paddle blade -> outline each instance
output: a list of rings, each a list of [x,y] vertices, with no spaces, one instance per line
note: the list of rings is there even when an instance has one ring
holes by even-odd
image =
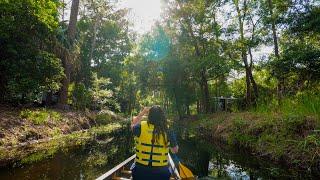
[[[190,169],[189,169],[185,166],[180,163],[179,164],[179,172],[181,179],[188,179],[192,180],[190,179],[195,179],[194,175],[193,174]]]

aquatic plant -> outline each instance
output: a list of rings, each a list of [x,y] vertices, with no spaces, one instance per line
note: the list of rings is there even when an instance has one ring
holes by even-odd
[[[22,159],[21,162],[23,164],[30,164],[36,162],[37,162],[46,158],[51,157],[58,151],[58,148],[52,148],[50,149],[38,152],[35,153]]]

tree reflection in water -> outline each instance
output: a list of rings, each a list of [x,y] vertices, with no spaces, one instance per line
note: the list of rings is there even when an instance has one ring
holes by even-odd
[[[201,179],[241,179],[245,180],[250,179],[264,179],[281,178],[285,178],[304,177],[309,175],[307,174],[302,175],[283,167],[278,166],[259,159],[255,158],[246,152],[242,152],[237,149],[225,145],[209,143],[195,136],[191,137],[181,136],[178,139],[180,147],[180,151],[178,155],[183,163],[188,167]]]

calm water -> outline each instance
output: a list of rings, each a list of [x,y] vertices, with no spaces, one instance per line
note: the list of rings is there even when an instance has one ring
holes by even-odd
[[[133,154],[133,141],[126,130],[113,134],[114,139],[108,144],[95,141],[86,144],[79,147],[66,149],[61,150],[52,157],[39,162],[14,168],[0,169],[0,180],[9,179],[93,179],[104,173],[128,157]],[[297,173],[288,169],[275,166],[265,161],[257,160],[244,152],[240,152],[223,146],[205,143],[200,139],[194,138],[179,138],[180,150],[179,157],[183,163],[202,179],[280,179],[291,179],[304,178],[312,179],[307,175],[301,175],[297,177],[301,173]]]

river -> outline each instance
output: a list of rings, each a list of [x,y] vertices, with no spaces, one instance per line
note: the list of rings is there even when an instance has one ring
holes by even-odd
[[[40,161],[29,164],[20,165],[18,164],[13,167],[0,169],[0,180],[13,179],[93,179],[104,173],[133,154],[133,140],[128,131],[124,128],[123,130],[112,134],[110,137],[104,137],[101,139],[107,139],[112,141],[107,143],[100,139],[91,141],[85,144],[80,146],[62,149],[50,157]],[[257,159],[245,152],[241,152],[237,149],[224,146],[213,142],[209,143],[195,136],[186,138],[177,138],[180,146],[180,151],[178,155],[182,162],[194,172],[201,179],[273,179],[277,178],[286,179],[306,178],[310,179],[313,177],[308,174],[300,173],[290,169],[272,164],[267,161]]]

